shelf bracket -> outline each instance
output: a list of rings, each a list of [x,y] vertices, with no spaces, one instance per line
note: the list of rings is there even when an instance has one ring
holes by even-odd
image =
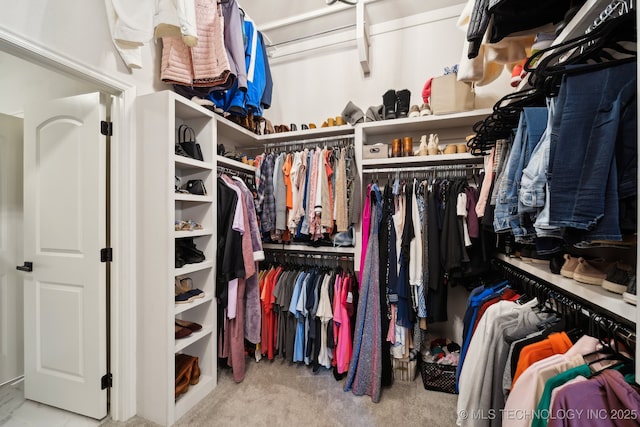
[[[363,1],[356,3],[356,39],[358,55],[361,67],[364,74],[366,76],[370,75],[369,56],[369,23],[366,17],[365,5]]]

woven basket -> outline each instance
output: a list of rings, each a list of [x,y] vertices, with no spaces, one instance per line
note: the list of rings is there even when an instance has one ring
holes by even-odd
[[[430,390],[444,392],[454,394],[456,393],[455,388],[456,366],[438,364],[420,361],[420,369],[425,390]]]

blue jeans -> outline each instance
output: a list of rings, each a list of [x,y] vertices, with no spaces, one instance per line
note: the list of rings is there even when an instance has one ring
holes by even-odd
[[[621,173],[627,179],[619,183],[615,152],[619,147],[637,156],[636,134],[628,131],[628,126],[636,126],[634,117],[631,124],[622,122],[621,117],[628,117],[628,108],[635,108],[636,90],[636,62],[632,62],[599,70],[573,75],[565,74],[558,100],[561,119],[558,129],[553,130],[551,141],[549,170],[550,198],[549,225],[566,228],[565,239],[591,241],[596,239],[621,240],[618,213],[618,186],[630,187],[631,174]]]
[[[547,112],[547,107],[527,107],[521,114],[519,124],[504,172],[504,177],[501,181],[498,189],[496,206],[494,216],[494,231],[501,232],[511,229],[515,236],[522,236],[527,232],[521,226],[518,214],[518,193],[523,170],[528,163],[532,152],[538,144],[543,133],[546,128]]]

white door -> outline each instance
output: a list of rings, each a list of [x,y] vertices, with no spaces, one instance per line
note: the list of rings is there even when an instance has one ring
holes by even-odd
[[[41,102],[24,109],[24,262],[32,262],[32,272],[24,272],[25,326],[25,398],[98,419],[107,415],[107,391],[101,387],[101,379],[107,372],[106,264],[101,261],[101,251],[106,241],[106,172],[106,137],[101,134],[101,121],[106,120],[106,97],[97,93]]]
[[[22,277],[16,269],[16,264],[23,261],[23,178],[23,123],[22,119],[0,114],[0,385],[11,381],[23,375],[23,288]]]

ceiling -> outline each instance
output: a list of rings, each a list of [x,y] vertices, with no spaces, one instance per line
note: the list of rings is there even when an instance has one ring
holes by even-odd
[[[256,24],[257,28],[266,36],[268,46],[276,46],[323,34],[355,28],[356,18],[356,7],[345,4],[338,0],[334,4],[328,5],[325,0],[302,0],[286,2],[286,6],[274,6],[275,1],[255,0],[241,0],[240,6]],[[373,25],[431,11],[450,6],[467,3],[467,0],[356,0],[364,3],[367,20],[369,25]]]

